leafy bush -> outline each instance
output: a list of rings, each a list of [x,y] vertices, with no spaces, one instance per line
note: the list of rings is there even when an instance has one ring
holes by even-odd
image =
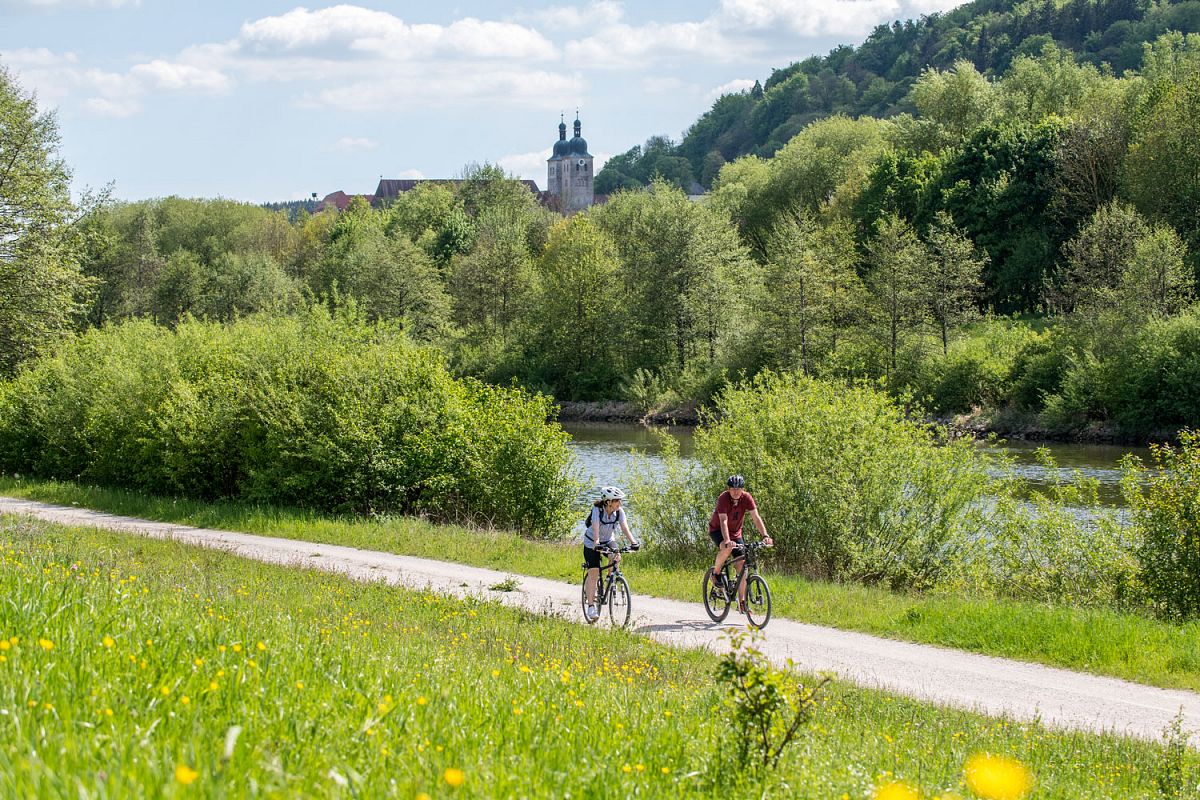
[[[641,529],[651,532],[655,551],[671,557],[678,557],[708,547],[707,526],[715,496],[710,496],[699,466],[680,457],[678,440],[666,432],[653,431],[660,445],[661,472],[657,471],[641,456],[633,459],[629,480],[630,493],[636,500],[636,516]]]
[[[1142,539],[1137,551],[1141,580],[1150,600],[1163,616],[1176,619],[1200,618],[1200,431],[1184,430],[1179,433],[1180,447],[1152,446],[1153,468],[1147,472],[1136,458],[1126,461],[1123,489]]]
[[[1135,599],[1136,565],[1131,544],[1135,534],[1105,509],[1099,495],[1099,482],[1077,474],[1065,479],[1047,448],[1038,452],[1040,464],[1053,479],[1048,487],[1028,497],[1024,484],[1004,462],[994,462],[1003,477],[993,483],[994,497],[987,503],[987,536],[974,546],[960,550],[954,564],[948,566],[940,588],[980,595],[995,595],[1042,602],[1060,602],[1077,606],[1120,607]]]
[[[546,535],[564,529],[574,491],[566,433],[545,422],[552,408],[548,397],[452,380],[438,354],[408,342],[394,326],[366,324],[351,308],[336,315],[316,308],[296,318],[252,317],[227,325],[187,320],[172,331],[139,321],[87,332],[56,356],[38,362],[0,391],[0,469],[204,498],[228,497],[333,510],[421,513],[492,523]]]
[[[728,473],[744,473],[781,556],[791,565],[814,575],[920,588],[934,584],[947,561],[960,548],[981,535],[982,503],[989,485],[985,462],[967,441],[949,441],[941,429],[915,422],[885,392],[868,386],[816,380],[797,375],[765,373],[749,383],[723,391],[716,400],[716,411],[696,433],[696,448],[709,501],[716,497]]]

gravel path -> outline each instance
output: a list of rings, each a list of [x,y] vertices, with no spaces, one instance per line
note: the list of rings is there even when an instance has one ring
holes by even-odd
[[[1154,688],[1119,680],[926,645],[908,643],[776,618],[770,622],[760,647],[778,664],[790,659],[803,671],[835,673],[841,679],[939,704],[1025,720],[1037,720],[1049,726],[1119,734],[1157,740],[1171,720],[1182,711],[1185,730],[1200,730],[1200,693]],[[64,525],[97,527],[213,548],[264,562],[326,570],[359,579],[427,587],[457,595],[488,596],[505,603],[582,622],[579,585],[517,575],[517,591],[503,592],[489,589],[511,576],[499,572],[452,563],[339,546],[162,523],[0,496],[0,513],[21,514]],[[628,576],[634,590],[632,625],[638,632],[676,646],[721,650],[723,628],[745,624],[734,612],[725,625],[712,625],[699,602],[683,602],[637,595],[637,566],[632,565]],[[1193,745],[1200,745],[1200,734],[1192,734]]]

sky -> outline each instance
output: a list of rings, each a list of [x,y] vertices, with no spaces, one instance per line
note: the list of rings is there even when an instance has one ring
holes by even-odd
[[[747,89],[777,68],[841,44],[859,44],[878,23],[949,9],[959,0],[694,0],[554,2],[371,2],[331,5],[215,0],[0,0],[0,61],[43,109],[57,109],[64,156],[78,190],[110,186],[116,199],[135,200],[160,196],[221,197],[257,202],[296,200],[331,192],[372,193],[379,178],[450,178],[472,162],[492,162],[545,188],[546,165],[561,113],[570,125],[578,108],[585,138],[598,163],[659,133],[677,139],[722,93]]]

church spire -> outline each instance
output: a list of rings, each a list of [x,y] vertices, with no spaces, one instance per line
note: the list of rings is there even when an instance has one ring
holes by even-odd
[[[566,136],[567,127],[565,124],[565,115],[560,113],[559,137],[560,141],[565,140]]]

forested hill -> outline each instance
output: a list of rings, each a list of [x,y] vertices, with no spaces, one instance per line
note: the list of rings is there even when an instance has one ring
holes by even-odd
[[[1148,2],[1144,0],[976,0],[950,12],[878,27],[860,47],[840,46],[823,57],[817,55],[777,70],[750,91],[722,96],[688,131],[678,144],[658,136],[610,160],[597,176],[596,192],[605,193],[646,184],[657,174],[687,190],[697,183],[708,188],[724,163],[746,154],[770,157],[810,122],[834,114],[888,116],[913,110],[908,92],[926,67],[948,69],[961,59],[970,60],[984,75],[1003,76],[1016,56],[1038,56],[1049,43],[1074,54],[1078,62],[1105,65],[1118,75],[1140,67],[1144,45],[1167,31],[1200,32],[1200,0],[1177,2]]]

